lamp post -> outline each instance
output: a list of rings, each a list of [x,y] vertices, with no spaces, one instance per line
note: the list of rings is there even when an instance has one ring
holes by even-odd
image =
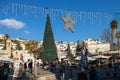
[[[36,63],[37,59],[36,61],[37,57],[37,54],[38,50],[36,49],[33,50],[34,62],[34,78],[37,78],[37,65]]]
[[[10,58],[13,58],[13,46],[11,44],[11,51]]]
[[[70,61],[70,65],[71,63],[70,68],[70,76],[72,79],[72,72],[73,74],[72,69],[72,61]]]
[[[33,68],[34,74],[34,78],[36,78],[37,76],[37,72],[36,59],[37,54],[38,50],[38,42],[34,40],[29,40],[31,41],[26,42],[25,48],[29,51],[27,52],[33,54],[33,61],[34,61],[32,66],[35,66]],[[35,80],[36,79],[34,79],[34,80]]]
[[[99,47],[98,49],[96,44],[96,53],[99,57],[98,58],[98,63],[97,64],[100,68],[101,64],[101,59],[100,61],[101,57],[101,54],[99,52]]]
[[[99,66],[101,66],[102,62],[101,64],[102,60],[101,58],[102,52],[98,52],[99,54]]]

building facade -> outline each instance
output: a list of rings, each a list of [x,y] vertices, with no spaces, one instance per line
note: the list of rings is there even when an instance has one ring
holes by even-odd
[[[91,55],[98,54],[101,52],[103,53],[109,51],[110,51],[110,44],[109,43],[101,42],[100,40],[88,39],[83,41],[87,44],[87,47],[90,54],[91,52]],[[25,51],[25,45],[26,41],[29,41],[27,40],[17,38],[15,39],[10,39],[7,41],[7,45],[6,49],[7,49],[5,52],[4,50],[5,54],[9,54],[9,57],[11,52],[12,52],[14,56],[14,57],[18,58],[18,54],[22,52],[19,50],[17,50],[15,49],[16,45],[15,43],[11,42],[11,40],[15,40],[19,41],[21,46],[24,51]],[[66,56],[66,52],[65,51],[67,48],[68,42],[66,42],[56,41],[55,44],[56,44],[58,57],[60,59],[65,57]],[[77,41],[76,43],[74,42],[69,42],[70,46],[71,52],[75,57],[76,53]],[[0,49],[2,49],[3,48],[4,44],[2,44],[4,43],[0,44]],[[39,41],[39,47],[42,47],[42,42],[43,44],[42,40],[40,43]],[[0,39],[4,39],[4,35],[0,35]],[[11,46],[13,49],[13,51],[11,51]],[[1,50],[0,54],[1,52],[3,55],[3,51]]]
[[[54,42],[56,43],[58,58],[60,59],[66,57],[67,53],[65,51],[67,48],[68,42],[56,42],[58,41]],[[71,51],[71,52],[75,57],[76,51],[76,46],[77,44],[73,42],[69,42]]]
[[[93,55],[101,53],[99,52],[103,53],[109,51],[110,51],[110,43],[106,42],[102,42],[99,40],[89,39],[84,41],[87,45],[88,51]]]

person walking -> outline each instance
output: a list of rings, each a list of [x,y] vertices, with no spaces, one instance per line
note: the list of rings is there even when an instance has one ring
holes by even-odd
[[[25,62],[24,65],[24,70],[28,69],[27,68],[27,62]]]
[[[3,63],[0,63],[0,80],[4,80],[3,68],[1,67],[3,67]]]
[[[87,80],[87,73],[86,73],[84,68],[82,66],[81,71],[82,72],[78,73],[77,80]]]
[[[22,77],[24,70],[23,71],[23,66],[22,62],[20,62],[19,67],[18,75],[21,77]]]
[[[60,70],[60,74],[61,80],[65,80],[65,62],[61,62]]]
[[[3,80],[7,80],[8,76],[10,72],[9,65],[6,63],[5,62],[3,66],[2,66],[4,78]]]
[[[33,65],[32,59],[28,65],[28,66],[30,70],[31,75],[32,73],[32,63]]]
[[[89,72],[89,80],[98,80],[97,75],[97,73],[94,67],[92,66]]]

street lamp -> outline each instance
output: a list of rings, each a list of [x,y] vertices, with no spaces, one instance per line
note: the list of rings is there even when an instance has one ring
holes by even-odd
[[[38,49],[34,49],[33,51],[34,61],[34,78],[38,77],[37,76],[37,65],[36,60],[37,62],[37,57]]]
[[[11,51],[10,58],[13,58],[13,46],[11,44]]]
[[[101,67],[101,62],[102,62],[101,58],[102,52],[99,52],[99,64]]]
[[[30,48],[33,54],[34,60],[34,78],[38,77],[37,76],[37,66],[36,61],[38,49],[38,42],[33,40],[32,39],[30,46]]]

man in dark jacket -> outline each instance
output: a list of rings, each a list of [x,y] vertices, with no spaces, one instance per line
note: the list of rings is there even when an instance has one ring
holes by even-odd
[[[28,65],[29,68],[32,75],[32,59]]]
[[[79,74],[78,72],[77,80],[87,80],[87,73],[86,73],[84,68],[81,68],[81,72]]]
[[[98,80],[97,77],[97,72],[93,66],[92,66],[90,71],[89,74],[89,80]]]

